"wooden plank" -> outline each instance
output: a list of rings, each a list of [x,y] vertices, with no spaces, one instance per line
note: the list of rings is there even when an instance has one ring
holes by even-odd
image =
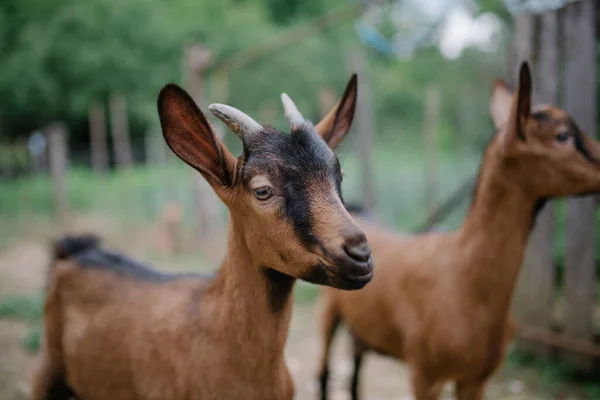
[[[535,20],[535,16],[530,14],[521,14],[514,17],[514,36],[513,40],[511,65],[509,66],[508,81],[512,87],[516,87],[519,67],[522,61],[528,61],[535,70],[534,48],[535,46],[535,29],[536,25]],[[532,279],[529,275],[529,264],[525,262],[521,269],[513,298],[513,313],[516,321],[519,323],[527,321],[530,315],[535,312],[536,304],[535,294],[530,289],[530,283]],[[527,350],[527,343],[519,341],[519,345],[522,349]]]
[[[219,235],[220,225],[220,201],[206,180],[195,171],[193,171],[193,183],[195,203],[196,219],[196,237],[201,238],[205,244],[209,238]],[[187,80],[189,92],[196,103],[201,109],[205,100],[205,83],[204,81],[206,69],[213,62],[213,56],[210,50],[201,44],[197,44],[188,47],[186,60],[187,70]],[[209,256],[213,255],[211,250],[205,247],[204,250],[209,252]],[[221,77],[227,78],[228,74],[222,74]]]
[[[543,249],[546,243],[550,223],[548,215],[537,221],[536,227],[528,245],[515,290],[512,303],[512,309],[516,322],[522,323],[535,319],[538,312],[545,309],[547,301],[537,295],[537,290],[546,290],[544,285],[538,287],[538,279],[543,268],[547,268],[546,261],[547,250]],[[539,37],[537,30],[540,29],[539,17],[532,14],[521,14],[514,17],[514,25],[515,31],[513,41],[513,49],[509,75],[509,81],[512,87],[516,87],[519,67],[523,61],[528,61],[533,70],[534,84],[534,100],[538,97],[537,86],[538,79],[536,53],[536,49],[539,45],[538,41]],[[544,356],[548,354],[547,346],[521,339],[516,342],[521,350],[531,353]],[[541,317],[534,323],[539,323],[545,326],[546,321]]]
[[[109,102],[111,131],[113,140],[113,145],[116,164],[120,168],[126,168],[132,165],[133,159],[130,139],[129,134],[129,125],[128,121],[126,100],[123,94],[119,93],[113,93],[110,98]]]
[[[512,87],[516,87],[517,71],[522,61],[527,60],[534,66],[535,57],[536,21],[536,16],[529,14],[521,14],[514,17],[514,36],[509,59],[508,72],[508,82]]]
[[[355,143],[361,166],[361,203],[365,209],[371,211],[375,205],[375,195],[372,152],[374,130],[373,99],[371,93],[370,83],[366,71],[366,65],[363,52],[356,50],[350,53],[349,64],[350,70],[358,74],[358,95],[354,125],[356,127],[355,132]]]
[[[557,347],[564,350],[595,357],[600,357],[600,345],[595,344],[587,340],[578,339],[571,336],[549,330],[532,325],[520,324],[517,328],[516,336],[519,338],[545,345]]]
[[[569,199],[567,206],[567,234],[565,264],[565,289],[567,305],[565,333],[572,337],[588,341],[593,339],[593,314],[595,285],[594,246],[595,242],[594,215],[595,208],[594,199],[590,197]],[[566,35],[565,48],[565,108],[587,134],[596,136],[596,75],[595,0],[582,0],[565,7],[565,31]],[[593,358],[573,354],[565,356],[567,360],[586,370],[593,369]]]
[[[61,229],[64,230],[68,228],[68,216],[67,179],[68,157],[67,150],[67,131],[64,123],[56,122],[49,125],[46,129],[46,133],[48,146],[50,174],[52,179],[55,215]]]
[[[93,170],[97,173],[103,173],[107,171],[108,167],[108,155],[106,131],[105,111],[103,106],[99,104],[93,104],[89,109],[89,124],[91,153],[91,161]]]
[[[554,255],[554,223],[555,215],[553,202],[549,202],[537,216],[534,228],[530,234],[523,267],[523,280],[521,290],[529,292],[531,295],[526,302],[519,304],[525,320],[530,324],[542,328],[551,329],[554,302],[556,274],[553,261]],[[559,104],[559,96],[558,21],[558,14],[555,10],[540,16],[538,57],[535,90],[536,103]],[[532,344],[526,347],[528,351],[537,355],[547,357],[551,355],[551,349],[545,345]]]

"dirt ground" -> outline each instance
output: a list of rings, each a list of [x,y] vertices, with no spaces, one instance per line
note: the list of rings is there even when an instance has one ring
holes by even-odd
[[[313,378],[319,350],[314,305],[296,305],[286,352],[286,357],[296,385],[296,399],[316,399],[316,382]],[[47,263],[47,254],[44,241],[20,242],[0,253],[0,298],[13,294],[33,293],[42,287]],[[35,357],[23,350],[21,344],[28,331],[28,327],[22,322],[0,319],[0,400],[23,400],[27,398],[29,373]],[[374,355],[368,355],[363,370],[361,391],[364,399],[375,400],[389,399],[398,400],[412,399],[408,384],[407,371],[400,362]],[[491,399],[547,399],[551,398],[576,399],[581,397],[564,394],[558,397],[551,396],[540,389],[536,383],[537,378],[534,373],[525,371],[501,372],[489,387],[486,398]],[[351,367],[348,349],[350,349],[348,337],[345,331],[338,335],[333,352],[330,391],[334,400],[349,399],[346,389]],[[446,390],[444,394],[445,398],[452,398],[451,391]]]

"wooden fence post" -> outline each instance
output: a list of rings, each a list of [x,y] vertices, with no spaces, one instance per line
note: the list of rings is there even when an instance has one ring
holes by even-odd
[[[526,301],[522,302],[519,306],[527,323],[540,328],[551,330],[554,302],[556,273],[554,266],[554,223],[555,215],[553,202],[548,202],[538,215],[536,219],[534,228],[530,234],[523,267],[523,286],[521,290],[531,294]],[[559,104],[559,59],[558,54],[559,38],[558,11],[550,11],[540,16],[539,34],[538,59],[535,84],[535,103]],[[551,350],[547,345],[529,343],[526,347],[528,351],[543,357],[551,356]]]
[[[533,71],[533,77],[537,76],[535,69],[536,65],[535,58],[536,36],[536,16],[532,14],[519,14],[514,17],[514,34],[508,76],[508,81],[513,88],[517,87],[519,67],[522,61],[528,61]],[[537,249],[529,245],[526,252],[525,259],[521,268],[512,302],[515,319],[517,323],[527,322],[530,318],[534,318],[538,308],[538,301],[537,294],[530,287],[536,285],[535,281],[537,274],[536,266],[540,266],[543,261],[535,259]],[[526,351],[539,354],[544,351],[542,347],[530,341],[520,338],[518,342],[519,347]],[[537,227],[538,233],[544,228]],[[538,89],[534,83],[534,90]]]
[[[121,168],[126,168],[132,165],[133,159],[129,131],[126,100],[123,94],[119,93],[113,93],[110,98],[109,102],[111,130],[116,164]]]
[[[108,168],[108,158],[107,143],[106,130],[105,111],[103,106],[99,104],[93,104],[89,109],[89,127],[91,151],[91,161],[93,170],[97,173],[104,173]]]
[[[565,260],[565,290],[567,302],[566,323],[565,331],[569,336],[591,341],[593,337],[593,323],[595,280],[594,252],[595,248],[595,206],[593,197],[567,200],[567,242]],[[577,122],[583,131],[596,137],[596,53],[595,26],[595,0],[582,0],[569,4],[565,9],[565,32],[566,36],[565,61],[565,108]],[[593,358],[572,354],[567,357],[569,361],[586,370],[593,368]]]
[[[357,128],[355,131],[355,140],[356,148],[362,168],[361,181],[362,194],[361,203],[366,210],[372,211],[375,205],[375,191],[372,156],[372,146],[374,130],[373,101],[371,94],[370,85],[367,74],[364,55],[360,50],[355,50],[350,54],[349,65],[350,69],[358,74],[358,95],[355,120],[354,124]]]
[[[54,122],[46,128],[47,141],[48,145],[50,171],[53,187],[55,214],[62,230],[68,229],[68,210],[67,187],[66,179],[68,164],[67,132],[66,127],[63,123],[58,122]]]
[[[209,240],[219,228],[219,205],[218,198],[204,178],[194,171],[193,179],[196,202],[195,209],[197,213],[197,218],[196,231],[197,237],[202,238],[205,242]],[[199,44],[186,48],[187,81],[190,93],[197,105],[202,109],[205,94],[204,91],[204,77],[205,69],[212,64],[213,56],[209,49]]]
[[[437,171],[437,126],[440,104],[440,92],[438,87],[430,86],[426,88],[425,99],[425,109],[423,123],[423,139],[425,155],[425,194],[427,205],[427,213],[430,214],[435,209],[436,205]]]

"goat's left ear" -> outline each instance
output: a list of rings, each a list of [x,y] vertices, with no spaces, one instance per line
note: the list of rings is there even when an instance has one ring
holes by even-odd
[[[526,139],[525,127],[531,111],[532,81],[529,65],[526,61],[521,64],[519,75],[519,79],[518,86],[513,97],[509,116],[506,128],[503,134],[503,141],[506,149],[516,138],[524,142]]]
[[[354,117],[356,105],[358,88],[357,85],[357,75],[353,74],[341,98],[332,109],[315,127],[317,132],[329,146],[330,148],[335,149],[348,132],[351,126]]]
[[[512,91],[508,87],[504,81],[497,80],[494,84],[489,106],[494,125],[497,131],[501,131],[507,125],[510,113],[513,95]]]

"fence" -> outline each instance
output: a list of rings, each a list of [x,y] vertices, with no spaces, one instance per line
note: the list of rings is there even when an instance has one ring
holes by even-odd
[[[555,203],[548,204],[537,217],[536,226],[531,234],[525,259],[514,299],[514,313],[519,326],[520,345],[530,352],[544,356],[553,354],[586,370],[593,369],[594,359],[600,357],[600,347],[594,343],[594,322],[596,282],[595,271],[595,217],[596,203],[593,197],[566,199],[566,246],[564,258],[564,312],[557,314],[557,307],[563,300],[558,291],[555,258],[555,237],[558,233],[555,227],[556,213]],[[592,0],[583,0],[569,4],[563,8],[539,14],[528,14],[516,15],[514,19],[515,34],[512,58],[512,71],[519,59],[528,59],[535,69],[535,103],[561,104],[588,134],[595,136],[597,127],[596,114],[596,42],[595,23],[596,3]]]

